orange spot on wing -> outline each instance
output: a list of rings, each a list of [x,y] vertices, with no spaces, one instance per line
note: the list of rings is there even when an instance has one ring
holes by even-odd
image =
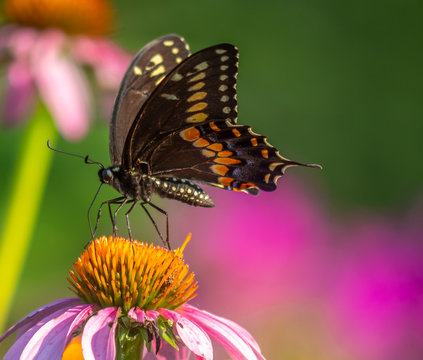
[[[231,186],[231,185],[234,180],[233,178],[225,177],[219,177],[218,179],[219,183],[223,185],[224,186],[228,187]]]
[[[250,141],[252,145],[253,146],[257,146],[258,144],[258,142],[256,138],[251,138]]]
[[[200,137],[200,133],[199,130],[194,127],[190,127],[192,128],[189,128],[180,132],[180,136],[185,140],[187,141],[191,141],[191,142],[198,139]]]
[[[237,137],[240,137],[241,135],[240,131],[239,131],[236,129],[232,129],[233,134]]]
[[[208,145],[208,149],[215,151],[217,151],[217,152],[222,150],[223,149],[223,145],[220,143],[215,143],[213,144],[209,146]]]
[[[263,158],[268,158],[269,153],[267,149],[262,149],[261,152]]]
[[[233,152],[229,151],[225,150],[227,151],[222,151],[218,152],[218,156],[221,157],[227,157],[232,156]]]
[[[201,138],[197,140],[192,144],[196,147],[204,147],[210,144],[206,139],[202,138]]]
[[[219,175],[220,175],[224,176],[229,170],[230,169],[226,166],[222,165],[213,165],[210,167],[213,172]]]
[[[220,164],[222,164],[231,165],[241,163],[241,160],[230,158],[218,158],[213,161]]]
[[[219,131],[221,130],[214,122],[210,122],[209,125],[211,129],[215,131]]]

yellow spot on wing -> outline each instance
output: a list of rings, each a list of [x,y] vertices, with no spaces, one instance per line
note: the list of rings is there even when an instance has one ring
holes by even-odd
[[[174,81],[180,81],[183,77],[184,76],[178,73],[176,73],[172,76],[171,80]]]
[[[191,78],[190,78],[188,82],[193,82],[204,79],[205,77],[205,72],[202,72],[200,73],[195,76]]]
[[[179,49],[177,47],[173,47],[175,48],[171,48],[173,49],[171,50],[174,55],[175,53],[175,55],[179,53]]]
[[[223,113],[228,114],[231,112],[231,108],[227,106],[223,108],[222,111]]]
[[[201,122],[207,119],[208,115],[204,113],[198,113],[191,116],[189,116],[186,120],[187,122],[196,123]]]
[[[169,47],[174,45],[174,41],[172,40],[165,40],[163,43],[164,45]]]
[[[185,140],[187,141],[191,141],[191,142],[198,139],[200,137],[200,133],[199,130],[194,127],[191,127],[180,132],[180,136]]]
[[[216,154],[212,151],[205,149],[203,149],[202,152],[203,155],[207,157],[214,157],[215,155]]]
[[[187,108],[187,112],[195,112],[200,111],[207,107],[208,104],[205,102],[199,102],[192,106],[188,109]]]
[[[265,183],[268,184],[270,179],[271,174],[266,174],[264,178]]]
[[[208,63],[205,61],[195,66],[195,70],[196,68],[199,72],[200,71],[204,70],[208,68]]]
[[[195,93],[187,99],[188,102],[192,102],[204,99],[207,95],[207,93],[205,92],[197,92]]]
[[[276,167],[283,165],[285,164],[281,162],[273,162],[275,163],[272,163],[269,165],[269,169],[270,171],[274,171]]]
[[[163,62],[163,58],[161,54],[157,54],[153,56],[150,60],[152,62],[156,65],[157,65]]]
[[[205,86],[205,83],[203,82],[199,82],[189,88],[188,91],[195,91],[200,89]]]
[[[134,66],[133,69],[133,73],[136,75],[142,75],[142,69],[138,66]]]
[[[221,54],[225,53],[228,51],[224,49],[216,49],[216,51],[215,52],[220,55]]]
[[[162,65],[161,65],[155,69],[151,74],[150,76],[152,77],[160,75],[164,73],[165,71],[165,67]]]

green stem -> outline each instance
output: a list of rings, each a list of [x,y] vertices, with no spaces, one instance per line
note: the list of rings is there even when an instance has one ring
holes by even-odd
[[[117,349],[116,360],[137,360],[142,359],[143,352],[144,348],[144,339],[141,333],[138,329],[130,329],[129,332],[125,331],[125,334],[120,333],[118,326],[118,344]]]
[[[45,188],[52,158],[53,152],[47,148],[46,143],[47,139],[55,140],[57,133],[50,117],[44,106],[40,104],[31,122],[27,127],[22,142],[18,162],[13,175],[4,227],[0,240],[0,273],[2,277],[0,296],[0,334],[6,323],[8,314],[24,263]]]

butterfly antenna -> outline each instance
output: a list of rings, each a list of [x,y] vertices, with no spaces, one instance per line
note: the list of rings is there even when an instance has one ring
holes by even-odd
[[[57,149],[51,146],[50,141],[49,139],[47,142],[47,144],[48,148],[56,152],[61,153],[72,156],[84,159],[84,162],[87,164],[94,164],[98,165],[101,169],[104,169],[104,167],[102,163],[95,161],[94,161],[89,158],[89,155],[84,156],[77,154],[67,152],[60,150]]]

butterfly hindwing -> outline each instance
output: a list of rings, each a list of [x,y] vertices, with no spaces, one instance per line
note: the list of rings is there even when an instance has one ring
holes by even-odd
[[[221,120],[236,123],[237,119],[236,80],[238,65],[238,52],[235,46],[228,44],[221,44],[203,50],[192,55],[172,70],[169,74],[158,86],[144,105],[134,122],[129,132],[125,145],[124,155],[122,162],[125,167],[133,166],[136,161],[145,161],[149,158],[150,154],[160,143],[165,138],[170,134],[195,125]]]
[[[280,156],[277,150],[267,142],[265,137],[254,133],[249,126],[235,125],[227,121],[219,120],[200,125],[192,126],[179,131],[168,136],[154,150],[150,160],[152,174],[157,177],[170,177],[183,178],[200,182],[204,182],[226,189],[257,194],[259,189],[267,191],[272,191],[276,189],[276,183],[287,167],[301,164],[291,161]]]
[[[132,124],[142,106],[165,76],[180,63],[189,56],[189,49],[188,45],[183,38],[177,35],[171,34],[159,38],[152,41],[141,49],[134,58],[127,70],[123,78],[114,106],[110,128],[110,154],[113,166],[121,163],[122,153],[125,141]]]

